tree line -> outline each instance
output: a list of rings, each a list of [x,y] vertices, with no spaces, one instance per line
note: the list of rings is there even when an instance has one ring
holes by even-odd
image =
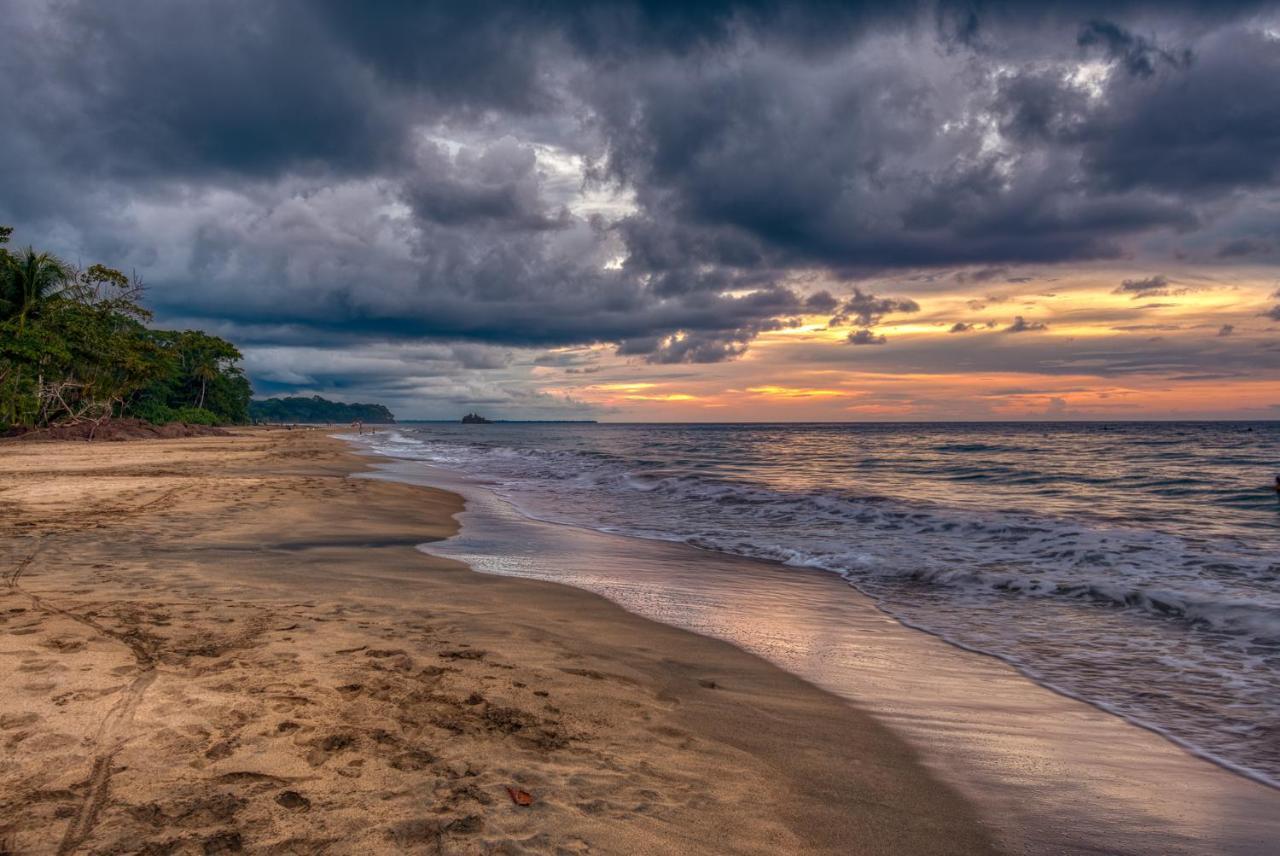
[[[0,226],[0,431],[29,429],[58,424],[105,421],[119,417],[135,417],[157,424],[178,421],[199,424],[238,424],[248,422],[251,387],[240,366],[242,355],[231,342],[200,332],[150,329],[151,313],[142,306],[142,282],[101,264],[80,270],[53,255],[30,247],[16,251],[7,247],[13,229]]]
[[[319,396],[306,397],[290,397],[259,400],[253,400],[250,404],[250,416],[256,422],[285,423],[350,423],[358,420],[370,424],[395,423],[394,414],[385,406],[378,404],[346,403],[330,401]]]

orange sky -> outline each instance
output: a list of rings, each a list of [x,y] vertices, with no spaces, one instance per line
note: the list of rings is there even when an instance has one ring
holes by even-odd
[[[708,365],[652,365],[613,356],[609,347],[566,349],[576,367],[534,367],[533,378],[542,392],[598,406],[601,418],[612,421],[741,421],[1003,419],[1280,418],[1280,323],[1263,314],[1276,304],[1277,271],[1268,269],[1191,270],[1166,274],[1167,283],[1146,293],[1116,292],[1122,282],[1153,278],[1149,269],[1100,268],[1064,274],[1003,271],[997,276],[950,275],[929,283],[901,278],[859,285],[878,294],[910,297],[920,304],[919,312],[887,315],[870,330],[872,338],[885,337],[884,345],[850,345],[851,325],[829,326],[827,316],[805,317],[799,327],[762,334],[738,360]],[[1018,333],[1007,330],[1020,315],[1029,329]],[[973,327],[967,332],[950,332],[957,321]],[[840,284],[825,286],[840,297]]]

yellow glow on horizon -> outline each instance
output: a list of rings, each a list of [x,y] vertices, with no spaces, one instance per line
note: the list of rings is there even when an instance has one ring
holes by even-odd
[[[877,333],[896,335],[910,335],[946,333],[949,328],[941,329],[940,323],[914,322],[905,323],[885,323],[874,328]]]
[[[609,392],[619,392],[636,391],[648,389],[655,387],[656,383],[646,382],[613,382],[615,383],[592,384],[587,389],[599,390]]]
[[[798,326],[790,327],[785,327],[761,334],[767,336],[781,338],[793,338],[797,336],[805,336],[824,332],[829,329],[828,321],[825,317],[818,321],[803,321]]]
[[[818,388],[803,388],[767,385],[747,388],[746,392],[751,393],[757,396],[773,398],[805,398],[844,397],[858,394],[845,390],[841,390]]]
[[[634,401],[662,401],[666,402],[677,401],[692,401],[699,400],[700,397],[684,393],[654,394],[651,395],[636,393],[622,396],[624,399]]]

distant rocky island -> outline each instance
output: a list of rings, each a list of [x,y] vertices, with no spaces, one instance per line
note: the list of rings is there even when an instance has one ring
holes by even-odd
[[[464,424],[597,424],[595,420],[542,420],[532,419],[528,420],[514,419],[489,419],[475,413],[469,413],[460,420]],[[425,424],[436,420],[420,420]]]
[[[252,400],[249,404],[249,417],[256,422],[279,423],[348,423],[359,421],[369,424],[390,424],[396,421],[393,413],[382,404],[349,403],[330,401],[319,396],[305,397],[290,397]]]

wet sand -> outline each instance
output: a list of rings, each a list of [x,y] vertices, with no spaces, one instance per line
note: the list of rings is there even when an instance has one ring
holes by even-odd
[[[856,703],[913,743],[930,769],[973,801],[1006,851],[1030,854],[1126,854],[1130,856],[1266,856],[1280,851],[1280,791],[1230,772],[1114,715],[1039,686],[1002,661],[960,649],[890,618],[833,574],[702,551],[681,544],[635,539],[528,519],[475,480],[419,463],[374,458],[381,477],[443,485],[468,497],[460,535],[431,549],[491,573],[564,582],[602,594],[638,614],[734,643]]]
[[[227,437],[103,444],[63,443],[0,445],[0,853],[428,852],[433,853],[989,853],[995,850],[972,805],[920,763],[910,744],[862,711],[729,644],[644,619],[586,591],[551,583],[475,573],[459,561],[425,555],[416,545],[453,535],[461,502],[453,493],[348,476],[368,464],[319,431],[254,431]]]

